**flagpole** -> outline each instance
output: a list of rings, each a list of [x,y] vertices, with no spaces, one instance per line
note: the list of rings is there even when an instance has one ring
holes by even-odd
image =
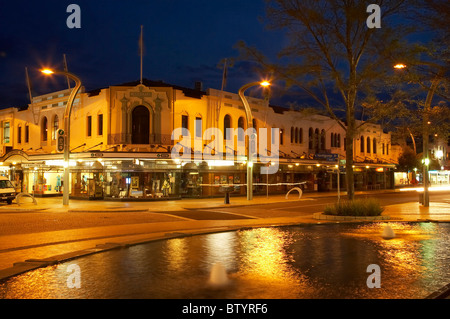
[[[225,58],[224,61],[224,65],[222,81],[220,97],[219,102],[217,109],[216,119],[217,123],[218,124],[220,112],[223,96],[224,90],[226,85],[227,75],[227,58]]]
[[[32,97],[32,93],[31,84],[28,72],[28,68],[26,67],[25,66],[26,80],[29,94],[30,104],[34,103],[33,102]]]
[[[141,29],[140,44],[140,84],[144,83],[143,82],[143,25],[141,25]]]

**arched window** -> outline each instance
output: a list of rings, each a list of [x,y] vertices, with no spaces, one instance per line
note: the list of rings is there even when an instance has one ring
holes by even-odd
[[[48,124],[47,118],[44,116],[42,120],[41,131],[41,137],[42,141],[47,141]]]
[[[320,139],[320,148],[321,150],[325,150],[326,148],[326,133],[324,129],[322,129]]]
[[[22,143],[22,126],[20,125],[18,125],[17,132],[18,133],[17,136],[17,143],[20,144]]]
[[[226,114],[224,118],[224,138],[227,140],[231,139],[231,119],[230,115]]]
[[[150,130],[150,113],[147,107],[143,105],[139,105],[133,109],[132,114],[132,144],[149,144]]]
[[[314,132],[314,145],[313,145],[315,150],[317,151],[315,152],[318,152],[320,145],[319,146],[320,142],[319,144],[320,138],[320,132],[318,128],[316,128]]]
[[[376,154],[377,152],[377,145],[376,138],[374,138],[373,141],[373,145],[372,150],[373,154]]]
[[[239,127],[238,134],[238,140],[243,142],[245,134],[244,133],[245,128],[244,125],[245,125],[244,122],[245,122],[243,117],[240,117],[238,120],[238,129]]]
[[[366,145],[367,149],[367,153],[370,153],[371,152],[370,147],[371,147],[370,142],[370,137],[367,137],[367,141]]]
[[[53,121],[52,139],[52,140],[56,140],[57,138],[57,132],[59,128],[59,120],[57,115],[55,115]]]
[[[365,140],[364,141],[364,136],[361,136],[360,139],[360,152],[363,153],[365,152],[365,148],[364,144]]]

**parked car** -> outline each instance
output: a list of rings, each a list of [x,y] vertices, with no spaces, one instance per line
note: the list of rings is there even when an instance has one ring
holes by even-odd
[[[14,187],[9,179],[3,176],[0,176],[0,201],[5,201],[9,204],[11,204],[13,199],[15,199],[16,195],[16,192]]]

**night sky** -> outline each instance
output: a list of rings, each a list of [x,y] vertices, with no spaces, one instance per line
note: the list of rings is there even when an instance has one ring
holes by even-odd
[[[144,77],[151,80],[159,80],[176,85],[193,87],[195,81],[203,81],[203,88],[221,88],[223,70],[218,65],[223,58],[237,57],[239,53],[235,46],[238,41],[243,40],[249,45],[256,47],[270,57],[275,55],[285,40],[282,33],[268,30],[264,24],[265,8],[264,0],[228,0],[224,1],[208,0],[142,0],[122,1],[76,0],[12,1],[0,0],[0,108],[24,106],[29,103],[28,92],[25,79],[25,66],[28,68],[35,96],[66,88],[65,79],[46,77],[39,73],[38,69],[45,66],[63,69],[63,54],[67,55],[68,69],[80,77],[87,91],[140,79],[139,39],[141,26],[144,25]],[[228,70],[227,91],[237,93],[239,87],[251,81],[259,80],[260,75],[253,73],[251,66],[243,62],[238,62]],[[81,29],[69,29],[65,23],[70,14],[65,11],[70,3],[78,4],[81,9]]]

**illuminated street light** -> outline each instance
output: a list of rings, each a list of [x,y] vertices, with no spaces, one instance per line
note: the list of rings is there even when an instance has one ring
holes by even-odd
[[[256,147],[256,133],[252,133],[249,137],[247,148],[248,159],[247,166],[247,200],[253,200],[253,152]],[[241,100],[244,105],[245,110],[247,119],[247,131],[249,128],[253,128],[253,118],[252,113],[247,100],[244,94],[245,90],[251,87],[261,85],[259,86],[268,87],[271,83],[267,81],[263,81],[261,82],[255,82],[249,83],[243,86],[239,89],[238,94]]]
[[[402,69],[406,68],[406,65],[401,63],[399,63],[393,66],[395,67],[393,68],[398,69]]]
[[[437,77],[431,81],[431,87],[427,88],[428,92],[426,98],[424,106],[422,130],[423,148],[423,158],[422,163],[426,163],[423,166],[423,182],[424,186],[423,199],[423,203],[422,201],[424,207],[429,207],[429,178],[428,167],[429,163],[428,154],[429,128],[430,122],[428,117],[431,109],[431,104],[433,96],[440,82],[440,78]],[[395,69],[406,69],[408,72],[406,64],[399,63],[394,66]]]
[[[49,69],[42,69],[41,72],[46,75],[60,74],[70,78],[75,81],[76,85],[72,90],[68,100],[64,115],[64,173],[63,199],[63,205],[69,205],[69,170],[70,148],[70,116],[74,101],[77,94],[81,86],[81,80],[75,75],[69,72],[64,71],[60,71]]]

